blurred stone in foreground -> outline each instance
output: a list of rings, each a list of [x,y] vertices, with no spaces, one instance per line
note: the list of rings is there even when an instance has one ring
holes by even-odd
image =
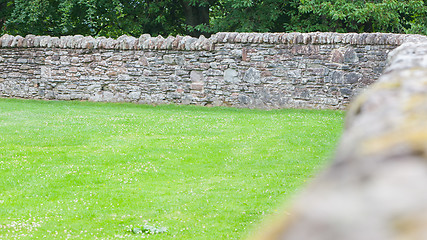
[[[337,150],[336,157],[331,166],[297,198],[288,215],[279,225],[271,231],[260,235],[259,239],[312,240],[354,240],[427,239],[427,43],[406,43],[389,54],[388,67],[379,81],[354,101],[347,114],[345,130]]]

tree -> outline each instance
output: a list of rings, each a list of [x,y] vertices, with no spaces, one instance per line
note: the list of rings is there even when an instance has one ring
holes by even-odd
[[[354,0],[350,1],[344,0],[302,0],[298,9],[300,14],[296,19],[302,19],[301,23],[298,27],[304,31],[326,31],[349,32],[384,32],[407,33],[418,33],[427,34],[426,30],[427,20],[426,16],[427,10],[426,3],[422,0]],[[309,15],[313,16],[310,19]],[[303,21],[308,19],[310,21]]]
[[[214,1],[190,1],[184,0],[176,1],[168,0],[170,1],[153,0],[149,1],[135,0],[34,0],[30,1],[24,0],[15,0],[13,8],[6,21],[4,21],[8,33],[25,35],[30,33],[40,35],[48,34],[54,36],[79,34],[97,36],[110,36],[115,37],[125,34],[138,36],[144,33],[149,33],[153,35],[186,34],[200,35],[203,31],[196,28],[197,25],[209,25],[209,7]]]
[[[10,0],[0,0],[0,33],[6,31],[5,26],[7,19],[9,19],[9,18],[14,7],[14,1]]]
[[[195,36],[202,35],[200,34],[208,35],[207,26],[209,26],[210,16],[210,7],[214,5],[218,1],[212,0],[191,1],[179,0],[182,7],[185,19],[185,26],[187,34]]]
[[[182,0],[175,1],[171,0],[30,0],[0,0],[0,31],[4,33],[24,35],[29,34],[58,36],[76,34],[98,36],[117,37],[123,34],[138,36],[144,33],[149,33],[154,36],[159,34],[164,36],[182,34],[197,36],[202,34],[207,36],[213,33],[223,31],[254,32],[284,32],[297,31],[301,32],[320,31],[355,32],[378,32],[415,33],[427,34],[427,8],[425,0],[289,0]]]
[[[291,7],[288,3],[293,1],[271,0],[221,0],[213,7],[211,21],[212,26],[210,30],[214,32],[223,31],[228,31],[249,32],[254,31],[259,32],[274,31],[278,31],[282,30],[283,22],[287,19],[286,14],[288,8]]]

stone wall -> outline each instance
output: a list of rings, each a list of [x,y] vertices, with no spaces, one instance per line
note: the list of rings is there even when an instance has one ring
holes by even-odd
[[[390,53],[387,69],[378,81],[351,104],[347,116],[345,130],[332,165],[312,183],[287,212],[287,216],[270,232],[263,232],[259,239],[268,240],[298,240],[302,239],[323,240],[350,240],[373,239],[377,240],[402,239],[427,239],[427,68],[427,40],[422,43],[406,43]]]
[[[423,36],[375,33],[371,34],[308,33],[217,33],[208,39],[204,37],[196,38],[179,36],[166,38],[143,35],[139,38],[124,36],[117,39],[76,36],[53,37],[29,35],[25,37],[5,35],[0,38],[0,97],[121,102],[134,102],[152,104],[161,104],[168,103],[259,108],[320,108],[343,109],[352,97],[377,79],[383,70],[388,52],[405,42],[419,40]]]

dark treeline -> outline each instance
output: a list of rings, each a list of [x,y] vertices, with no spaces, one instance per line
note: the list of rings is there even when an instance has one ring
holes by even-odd
[[[138,36],[144,33],[148,33],[155,36],[160,34],[164,36],[182,34],[187,34],[195,36],[202,34],[207,36],[213,33],[223,31],[254,32],[300,32],[323,31],[348,32],[383,32],[427,34],[427,8],[425,0],[272,0],[119,0],[0,0],[0,35],[5,33],[24,36],[28,34],[57,36],[79,34],[84,35],[117,37],[123,34]]]

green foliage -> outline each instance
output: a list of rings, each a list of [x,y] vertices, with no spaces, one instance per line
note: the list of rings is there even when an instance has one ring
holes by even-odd
[[[181,17],[180,9],[170,1],[134,1],[112,0],[36,0],[32,1],[22,0],[15,0],[15,2],[9,9],[11,13],[5,24],[7,29],[4,32],[23,35],[29,34],[44,35],[46,34],[54,36],[79,34],[97,36],[107,36],[117,37],[123,34],[138,36],[147,32],[153,35],[163,34],[164,35],[181,33],[183,31],[181,26],[172,24],[175,20],[179,21]]]
[[[424,0],[355,0],[351,1],[343,0],[301,0],[301,4],[298,12],[304,16],[312,15],[313,18],[319,19],[314,26],[309,23],[313,21],[305,22],[299,27],[304,31],[326,31],[349,32],[384,32],[407,33],[417,33],[426,34],[426,18],[427,8]],[[296,17],[301,19],[301,16]]]
[[[10,0],[0,0],[0,33],[5,32],[6,30],[5,26],[5,22],[9,19],[12,11],[14,7],[14,1]]]
[[[268,0],[258,1],[260,0],[221,0],[212,8],[211,25],[211,32],[227,31],[250,32],[262,32],[281,31],[280,23],[286,18],[286,12],[289,7],[288,1]]]
[[[80,34],[84,35],[117,37],[123,34],[138,36],[144,33],[149,33],[154,36],[160,34],[164,36],[182,34],[190,34],[196,36],[202,34],[207,35],[220,31],[257,32],[282,32],[297,31],[301,32],[320,31],[353,32],[380,32],[413,33],[427,34],[427,11],[426,0],[291,0],[287,1],[279,0],[183,0],[177,1],[167,0],[163,1],[153,0],[147,1],[129,0],[0,0],[0,32],[5,33],[25,35],[30,33],[40,35],[48,34],[55,36]]]

